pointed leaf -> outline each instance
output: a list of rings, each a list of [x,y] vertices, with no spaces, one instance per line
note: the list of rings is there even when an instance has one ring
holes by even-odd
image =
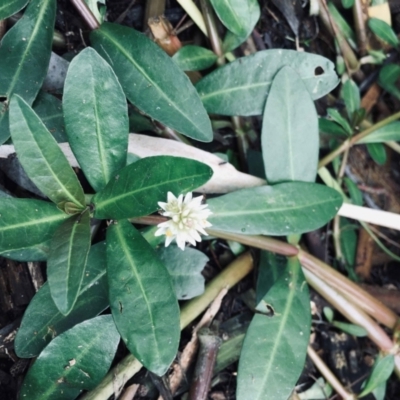
[[[50,251],[47,262],[47,272],[50,291],[54,302],[59,310],[65,315],[69,313],[73,307],[79,294],[90,247],[90,221],[89,210],[86,211],[80,215],[72,217],[67,220],[56,230],[50,244]]]
[[[361,100],[360,97],[360,92],[358,86],[353,80],[349,79],[343,84],[342,91],[342,96],[345,102],[347,113],[350,120],[355,112],[360,109]]]
[[[396,121],[374,131],[370,134],[363,138],[356,143],[382,143],[388,141],[400,141],[400,122]]]
[[[387,155],[385,147],[382,143],[367,143],[367,149],[369,154],[374,161],[379,165],[383,165],[385,164],[387,159]]]
[[[342,203],[342,196],[335,190],[319,184],[300,182],[278,184],[273,186],[264,186],[241,190],[216,198],[208,200],[209,207],[213,213],[208,220],[213,225],[213,229],[238,233],[274,235],[279,236],[302,233],[314,230],[324,225],[334,217]]]
[[[21,10],[27,4],[29,0],[4,0],[1,2],[0,9],[0,20],[6,19],[7,18]]]
[[[48,282],[45,283],[35,295],[31,301],[24,315],[15,339],[15,350],[18,357],[25,358],[29,358],[36,357],[52,339],[81,322],[94,317],[104,310],[108,305],[108,290],[106,274],[106,249],[105,242],[101,242],[91,247],[89,254],[84,276],[77,301],[69,314],[65,317],[58,309],[52,299]]]
[[[170,278],[166,269],[150,246],[136,229],[127,221],[122,220],[107,229],[107,270],[109,289],[110,306],[118,330],[127,347],[136,358],[149,370],[161,376],[166,372],[176,355],[180,336],[179,309]]]
[[[5,198],[0,200],[0,251],[12,251],[42,243],[50,239],[58,227],[67,217],[64,213],[59,210],[56,206],[50,203],[39,200],[27,199],[7,199]]]
[[[245,116],[262,114],[272,81],[276,73],[285,65],[292,67],[300,76],[314,100],[319,98],[330,92],[339,83],[338,78],[334,70],[334,64],[327,59],[317,55],[289,50],[268,50],[260,51],[253,55],[240,58],[233,62],[214,71],[198,82],[196,86],[205,107],[209,113],[228,115],[240,115]]]
[[[172,58],[178,65],[182,70],[187,71],[195,71],[205,69],[211,67],[215,63],[218,58],[215,53],[210,50],[203,47],[192,45],[188,45],[181,48]]]
[[[120,338],[110,315],[104,315],[82,322],[53,340],[43,351],[36,360],[26,376],[21,389],[20,399],[39,400],[64,400],[76,398],[82,390],[90,390],[95,388],[106,374],[114,357]]]
[[[193,248],[186,248],[184,252],[176,246],[170,245],[172,246],[159,248],[156,252],[158,256],[167,269],[172,281],[176,295],[179,300],[187,300],[200,295],[204,292],[204,283],[205,279],[201,273],[209,259],[204,253]]]
[[[0,255],[3,257],[18,261],[26,261],[30,262],[35,261],[46,261],[48,256],[49,250],[50,240],[30,246],[22,246],[18,248],[12,250],[0,251]]]
[[[110,23],[103,23],[99,29],[92,31],[91,38],[93,46],[113,68],[122,86],[129,101],[151,117],[189,137],[201,141],[210,142],[213,136],[210,121],[196,91],[185,74],[179,68],[170,57],[153,42],[144,35],[130,28]]]
[[[28,104],[32,104],[45,78],[51,53],[51,48],[53,36],[56,7],[56,0],[31,0],[22,17],[6,34],[1,41],[0,50],[0,59],[2,64],[0,78],[0,97],[7,97],[8,103],[13,94],[18,94],[26,100]],[[8,125],[8,115],[6,103],[4,103],[0,115],[0,143],[4,143],[6,139],[10,136]]]
[[[338,110],[331,108],[327,108],[327,112],[330,118],[338,124],[345,130],[348,135],[352,135],[353,131],[348,121],[340,114]]]
[[[247,38],[249,36],[260,16],[260,7],[257,0],[210,0],[219,18],[228,30],[229,30],[238,36]]]
[[[212,175],[212,171],[210,167],[197,161],[185,158],[165,156],[155,156],[141,159],[121,170],[107,185],[104,189],[93,197],[93,204],[95,208],[95,218],[104,219],[120,219],[147,215],[157,210],[159,201],[165,201],[169,190],[176,195],[189,192],[199,187],[210,179]]]
[[[237,396],[237,400],[259,400],[269,398],[276,400],[287,400],[303,369],[310,335],[311,319],[310,304],[308,288],[298,260],[294,257],[289,259],[283,273],[270,271],[271,280],[276,275],[278,276],[273,285],[265,295],[263,301],[269,305],[275,314],[271,317],[259,314],[255,315],[246,334],[239,362]],[[274,263],[274,255],[270,254],[268,264],[264,261],[261,267],[272,270],[278,267]]]
[[[66,128],[71,148],[91,186],[97,191],[101,190],[119,169],[123,168],[126,164],[129,128],[126,99],[122,89],[111,67],[91,48],[87,48],[73,59],[69,67],[65,83],[63,99],[63,106]]]
[[[13,141],[18,157],[28,176],[36,185],[39,189],[61,208],[65,208],[66,203],[73,203],[79,208],[84,208],[85,200],[82,188],[74,172],[70,166],[68,161],[55,140],[46,128],[40,119],[28,104],[20,97],[16,95],[11,99],[10,112],[10,127]]]
[[[380,19],[376,18],[369,18],[368,23],[369,28],[373,31],[376,36],[391,45],[395,47],[399,45],[399,40],[396,34],[390,25],[384,21]]]
[[[285,65],[276,75],[271,86],[264,112],[262,130],[262,151],[267,180],[270,184],[285,181],[297,181],[314,182],[317,174],[319,150],[319,142],[318,119],[314,104],[305,85],[297,73],[291,68]]]

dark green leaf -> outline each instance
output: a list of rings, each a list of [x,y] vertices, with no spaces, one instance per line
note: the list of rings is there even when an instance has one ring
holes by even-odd
[[[188,45],[181,48],[172,58],[178,65],[182,70],[187,71],[195,71],[205,69],[211,67],[216,61],[218,57],[210,50],[203,47],[192,45]]]
[[[92,31],[91,38],[93,46],[110,64],[114,70],[129,100],[142,111],[155,119],[187,136],[200,141],[208,142],[212,140],[213,134],[210,121],[196,91],[188,78],[184,73],[169,56],[152,41],[143,34],[124,26],[108,23],[104,23],[99,29]]]
[[[242,36],[238,36],[233,33],[229,31],[227,31],[222,44],[222,48],[224,53],[227,53],[234,50],[242,44],[247,38],[247,37]]]
[[[371,374],[362,392],[358,397],[362,397],[366,395],[371,392],[382,384],[387,381],[392,373],[395,366],[394,356],[391,354],[389,354],[384,357],[377,359],[374,366]]]
[[[137,230],[127,221],[122,220],[107,229],[107,270],[109,289],[110,306],[118,330],[127,347],[138,360],[149,370],[161,376],[166,372],[176,355],[180,336],[179,309],[170,278],[165,267],[158,258],[154,251]]]
[[[168,190],[177,195],[191,191],[205,183],[212,177],[212,171],[210,167],[197,161],[185,158],[164,156],[142,158],[119,171],[118,175],[110,181],[104,189],[93,197],[93,202],[95,209],[95,218],[104,219],[115,219],[130,218],[147,215],[157,210],[159,201],[166,201]]]
[[[314,230],[324,225],[335,216],[342,203],[342,196],[335,190],[319,184],[300,182],[291,182],[268,186],[263,186],[240,190],[208,201],[209,206],[213,214],[208,219],[213,225],[213,229],[247,234],[286,235],[302,233]]]
[[[59,310],[65,315],[69,313],[73,307],[78,297],[85,270],[88,254],[90,247],[90,219],[89,210],[87,210],[80,215],[72,217],[65,221],[56,231],[50,243],[50,250],[47,262],[47,272],[50,291],[54,302]]]
[[[97,191],[102,190],[110,179],[122,168],[126,165],[129,129],[126,98],[116,76],[110,66],[91,48],[87,48],[73,59],[69,67],[65,83],[63,99],[63,107],[66,127],[70,145],[84,173],[92,187]]]
[[[64,121],[63,116],[62,105],[61,101],[57,98],[43,91],[40,91],[32,106],[33,109],[42,121],[46,127],[53,136],[58,143],[67,142],[67,137],[65,131]]]
[[[396,34],[393,30],[389,24],[382,20],[377,18],[369,18],[368,23],[369,27],[377,37],[394,47],[398,46],[399,40]]]
[[[353,131],[349,123],[336,109],[332,108],[327,108],[327,112],[330,118],[338,124],[345,130],[348,135],[352,135]]]
[[[0,204],[0,251],[13,251],[43,243],[51,238],[58,227],[65,220],[67,216],[54,205],[50,203],[39,200],[27,199],[1,199]]]
[[[360,190],[356,184],[350,179],[346,177],[345,176],[344,181],[344,182],[348,190],[351,199],[353,204],[361,206],[363,205],[363,199],[362,194]]]
[[[184,252],[176,246],[169,246],[168,248],[163,247],[157,250],[157,255],[166,267],[171,277],[175,292],[178,300],[187,300],[200,295],[204,292],[204,278],[201,273],[209,259],[205,254],[193,248],[186,248]]]
[[[239,362],[237,396],[237,400],[254,400],[270,398],[276,400],[287,400],[303,369],[309,340],[311,321],[310,303],[308,288],[298,260],[294,257],[289,259],[283,272],[272,271],[280,267],[274,261],[275,256],[271,254],[264,257],[260,267],[270,269],[270,276],[274,283],[262,299],[273,311],[274,315],[270,317],[259,314],[255,315],[246,334]]]
[[[387,159],[387,155],[385,147],[382,143],[367,143],[367,149],[369,154],[374,161],[379,165],[383,165],[385,164]]]
[[[4,0],[1,2],[0,9],[0,20],[6,19],[7,18],[21,10],[27,4],[29,0]]]
[[[400,90],[397,88],[396,83],[400,76],[400,65],[396,64],[389,64],[382,67],[379,74],[379,80],[378,82],[382,88],[394,96],[398,99],[400,99]]]
[[[49,250],[50,240],[30,246],[22,246],[21,248],[10,250],[0,251],[0,256],[11,259],[18,261],[46,261],[48,256]]]
[[[1,41],[0,50],[0,59],[2,64],[0,78],[0,97],[7,97],[7,101],[9,102],[13,94],[18,94],[27,101],[28,104],[32,104],[41,86],[46,75],[51,52],[51,47],[53,36],[56,7],[56,0],[31,0],[22,17],[6,34]],[[6,111],[6,104],[4,109],[0,112],[0,143],[4,143],[10,135],[8,127],[8,114]]]
[[[360,109],[360,104],[361,104],[359,88],[353,80],[349,79],[343,84],[342,91],[342,96],[344,100],[346,107],[347,113],[350,120],[356,111]]]
[[[354,0],[342,0],[342,6],[347,9],[352,7],[354,4]]]
[[[319,125],[319,131],[326,134],[333,135],[348,136],[348,133],[338,124],[337,123],[326,118],[325,118],[320,117],[318,121]]]
[[[297,181],[314,182],[316,177],[318,164],[319,146],[318,118],[314,104],[306,87],[301,79],[292,68],[285,66],[275,76],[268,96],[263,116],[262,133],[262,151],[267,180],[270,184],[286,181]]]
[[[13,142],[19,159],[27,174],[40,190],[62,209],[64,209],[66,203],[72,203],[84,209],[85,200],[82,188],[74,172],[70,166],[68,161],[56,142],[44,125],[40,119],[32,109],[21,97],[14,95],[11,101],[10,110],[10,126]]]
[[[225,27],[236,35],[242,37],[247,38],[253,30],[255,25],[260,17],[260,7],[257,0],[210,0],[219,18],[225,26]]]
[[[372,132],[368,135],[356,143],[382,143],[388,141],[400,141],[400,122],[396,121],[382,127]]]
[[[104,315],[82,322],[53,340],[43,351],[36,360],[26,376],[21,389],[20,399],[39,400],[71,400],[77,397],[82,390],[90,390],[96,387],[107,373],[115,354],[120,338],[110,315]]]
[[[347,39],[350,45],[353,49],[357,49],[357,43],[356,36],[352,28],[347,21],[338,10],[333,2],[329,1],[328,3],[328,7],[331,17],[336,24],[342,36]],[[345,65],[343,61],[343,68],[345,71]],[[343,73],[338,73],[341,75]]]
[[[56,336],[69,329],[75,325],[81,322],[94,317],[104,310],[108,305],[108,290],[106,274],[106,247],[104,241],[93,246],[90,250],[84,276],[77,301],[69,314],[65,316],[58,310],[51,297],[49,285],[46,282],[35,295],[31,301],[24,315],[15,339],[15,350],[18,357],[25,358],[36,357],[49,342]]]
[[[319,98],[330,92],[338,83],[338,79],[334,69],[334,65],[327,59],[317,55],[289,50],[268,50],[260,51],[253,55],[240,58],[229,64],[214,71],[198,82],[196,86],[205,107],[209,113],[228,115],[240,115],[245,116],[262,114],[272,81],[276,73],[285,65],[291,66],[301,77],[314,100]]]

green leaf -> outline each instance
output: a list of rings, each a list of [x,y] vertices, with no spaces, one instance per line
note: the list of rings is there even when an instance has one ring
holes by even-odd
[[[152,41],[143,34],[124,26],[104,22],[99,29],[92,31],[91,36],[92,45],[99,53],[113,68],[130,102],[154,119],[187,136],[200,141],[208,142],[212,140],[213,134],[210,121],[197,93],[189,79],[170,57]]]
[[[64,213],[59,210],[56,206],[50,203],[39,200],[27,199],[9,199],[3,198],[0,202],[0,251],[13,251],[43,243],[51,238],[58,227],[67,217]]]
[[[189,192],[199,187],[210,179],[212,175],[212,169],[207,165],[194,160],[184,158],[167,156],[156,156],[143,158],[124,168],[109,182],[105,188],[93,197],[94,213],[95,218],[104,219],[115,219],[130,218],[147,215],[157,210],[159,201],[166,201],[168,190],[176,195]]]
[[[101,242],[91,247],[88,258],[84,276],[77,301],[69,314],[65,317],[58,309],[52,299],[48,282],[45,283],[35,295],[31,301],[24,315],[15,339],[15,350],[18,357],[25,358],[29,358],[36,357],[52,339],[81,322],[94,317],[108,307],[108,290],[106,272],[106,247],[105,242]]]
[[[374,161],[379,165],[383,165],[385,164],[387,159],[387,155],[385,147],[382,143],[367,143],[367,149],[369,154]]]
[[[350,45],[353,49],[357,49],[357,43],[356,36],[352,28],[347,21],[338,10],[333,2],[329,1],[328,4],[328,8],[332,18],[336,24],[342,36],[348,41]]]
[[[390,45],[396,48],[399,44],[399,40],[396,34],[393,30],[389,24],[382,20],[377,18],[369,18],[368,23],[369,27],[376,36]]]
[[[48,256],[49,250],[50,240],[30,246],[22,246],[18,248],[12,250],[0,251],[0,255],[3,257],[18,261],[46,261]]]
[[[367,143],[383,143],[389,141],[400,141],[400,122],[396,121],[382,127],[372,132],[368,135],[357,142],[358,144]]]
[[[210,50],[203,47],[192,45],[188,45],[181,48],[172,58],[178,65],[182,70],[187,71],[196,71],[208,68],[212,66],[216,61],[218,57]]]
[[[362,193],[356,184],[350,179],[346,177],[345,176],[344,181],[344,182],[346,186],[353,204],[361,206],[363,205],[363,198]]]
[[[53,136],[58,143],[67,142],[67,138],[65,130],[63,114],[62,105],[61,101],[57,98],[41,90],[38,95],[33,104],[32,108],[42,121],[46,127]]]
[[[82,390],[90,390],[95,388],[106,374],[113,360],[120,338],[110,315],[104,315],[82,322],[53,340],[43,351],[36,360],[28,372],[21,388],[20,399],[39,400],[67,400],[76,398]]]
[[[126,99],[122,89],[111,67],[93,49],[88,47],[73,59],[69,67],[65,83],[63,99],[63,106],[66,128],[71,148],[77,158],[79,164],[92,187],[97,191],[102,190],[110,179],[122,168],[126,165],[129,128]]]
[[[318,121],[319,127],[319,131],[326,134],[333,135],[338,136],[336,135],[344,136],[348,137],[348,133],[338,124],[337,123],[326,118],[320,117]]]
[[[78,297],[85,270],[91,240],[90,231],[90,212],[87,210],[80,215],[72,217],[65,221],[56,231],[50,243],[50,251],[47,262],[47,272],[50,291],[54,302],[59,310],[65,315],[69,313],[73,307]]]
[[[263,251],[264,255],[260,268],[268,269],[273,284],[262,300],[270,306],[275,314],[271,317],[259,314],[255,315],[246,334],[239,362],[237,396],[237,400],[259,400],[269,398],[276,400],[286,400],[290,395],[303,369],[306,356],[310,332],[311,320],[309,293],[298,259],[293,257],[288,260],[286,268],[282,271],[274,271],[278,267],[275,263],[275,256],[270,253],[267,257]]]
[[[209,207],[213,213],[208,220],[213,225],[213,229],[232,232],[249,234],[259,234],[284,236],[312,231],[324,225],[334,217],[342,203],[342,196],[335,190],[315,183],[291,182],[268,186],[257,187],[236,191],[220,197],[208,200]]]
[[[345,130],[348,135],[352,135],[353,131],[349,123],[336,109],[332,108],[327,108],[327,112],[330,118],[338,124]]]
[[[217,69],[198,82],[196,86],[205,107],[209,113],[228,115],[239,115],[246,116],[262,114],[272,81],[276,73],[285,65],[292,67],[301,77],[314,100],[319,98],[330,92],[338,83],[338,79],[334,69],[334,64],[327,59],[317,55],[289,50],[265,50],[246,57],[242,57],[227,65]]]
[[[375,363],[371,374],[363,390],[359,395],[359,397],[363,397],[374,390],[388,380],[393,371],[395,366],[394,355],[389,354],[384,357],[377,359]]]
[[[378,82],[381,87],[388,92],[394,96],[398,99],[400,99],[400,90],[397,88],[396,83],[400,76],[400,65],[396,64],[389,64],[382,67],[379,74],[379,78]]]
[[[328,322],[332,322],[334,317],[334,313],[332,309],[329,307],[325,306],[324,308],[323,306],[323,313]]]
[[[359,88],[353,80],[349,79],[342,85],[342,93],[341,93],[345,103],[347,112],[349,119],[352,119],[353,115],[356,111],[360,109],[360,104],[361,104]]]
[[[354,0],[342,0],[342,6],[347,9],[352,7],[354,4]]]
[[[362,327],[357,325],[342,322],[338,321],[334,321],[333,320],[332,325],[337,328],[344,332],[357,337],[365,337],[369,334],[368,333],[365,328]]]
[[[0,50],[0,59],[2,63],[0,78],[0,97],[6,97],[8,104],[13,94],[17,94],[26,100],[28,104],[32,104],[46,76],[51,53],[56,9],[56,0],[31,0],[22,17],[6,34],[1,41]],[[7,103],[5,102],[0,113],[0,143],[4,143],[10,135],[8,124],[9,119],[7,109]]]
[[[20,97],[16,95],[11,99],[10,112],[10,126],[13,142],[19,159],[25,171],[29,177],[43,193],[51,199],[60,208],[64,210],[66,203],[72,203],[83,209],[85,202],[84,194],[81,186],[74,172],[70,166],[68,161],[55,140],[46,128],[40,119],[28,104]]]
[[[170,278],[165,267],[158,258],[151,247],[134,227],[127,220],[121,220],[109,227],[107,231],[107,270],[109,289],[110,306],[118,330],[127,347],[136,358],[149,370],[161,376],[166,372],[176,355],[180,336],[179,309]]]
[[[250,35],[261,14],[260,7],[257,0],[210,0],[219,18],[228,30],[229,30],[238,36],[246,38]]]
[[[173,286],[178,300],[187,300],[200,295],[204,292],[204,278],[201,273],[209,259],[204,253],[193,248],[186,248],[184,252],[176,246],[170,246],[166,248],[164,246],[156,251],[158,256],[167,269],[169,274],[171,277]]]
[[[24,6],[25,7],[29,0],[4,0],[1,2],[0,9],[0,20],[6,19],[7,18],[21,10]]]
[[[318,118],[314,104],[306,87],[302,80],[292,68],[285,65],[276,75],[271,86],[264,111],[262,129],[262,151],[267,180],[271,184],[284,181],[297,181],[314,182],[317,174],[319,150]]]
[[[229,31],[227,31],[222,44],[222,49],[224,53],[225,54],[236,49],[238,47],[248,38],[243,36],[238,36],[233,33]]]

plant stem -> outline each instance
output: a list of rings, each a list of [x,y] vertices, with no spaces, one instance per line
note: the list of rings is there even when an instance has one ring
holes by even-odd
[[[319,168],[323,167],[329,163],[335,158],[360,140],[376,130],[381,128],[399,119],[400,117],[400,111],[396,113],[373,125],[367,129],[342,143],[339,147],[323,158],[319,163]]]
[[[71,0],[71,2],[75,7],[85,21],[89,28],[92,30],[98,29],[100,27],[99,23],[94,15],[90,9],[84,1],[85,0]]]
[[[204,294],[195,298],[184,305],[181,310],[181,329],[183,329],[188,325],[202,313],[220,292],[224,288],[231,288],[239,282],[248,274],[253,270],[253,260],[251,254],[247,252],[236,259],[213,280],[207,285]],[[142,367],[141,363],[130,353],[109,372],[98,386],[93,390],[85,394],[81,399],[84,400],[105,400],[114,394],[115,390],[120,390],[127,381],[139,371]]]
[[[307,351],[308,356],[310,357],[314,364],[321,374],[326,380],[334,389],[344,400],[356,400],[356,397],[348,392],[324,362],[319,356],[313,348],[309,344]]]
[[[204,20],[204,19],[200,11],[192,0],[177,0],[177,1],[182,7],[194,22],[205,35],[208,36],[208,34]]]
[[[358,45],[358,50],[360,55],[362,56],[366,54],[367,46],[368,43],[365,22],[363,6],[363,0],[355,0],[353,7],[353,14],[356,32]]]

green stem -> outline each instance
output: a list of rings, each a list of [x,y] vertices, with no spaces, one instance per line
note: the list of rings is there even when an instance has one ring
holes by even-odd
[[[212,281],[208,284],[203,295],[195,298],[184,305],[181,310],[181,330],[187,326],[203,312],[211,303],[220,292],[225,288],[229,289],[233,287],[252,271],[253,267],[253,260],[251,254],[248,252],[239,257],[234,261]],[[142,365],[132,354],[129,354],[110,371],[96,388],[83,396],[81,400],[105,400],[114,394],[115,391],[121,389],[127,381],[141,369]]]

